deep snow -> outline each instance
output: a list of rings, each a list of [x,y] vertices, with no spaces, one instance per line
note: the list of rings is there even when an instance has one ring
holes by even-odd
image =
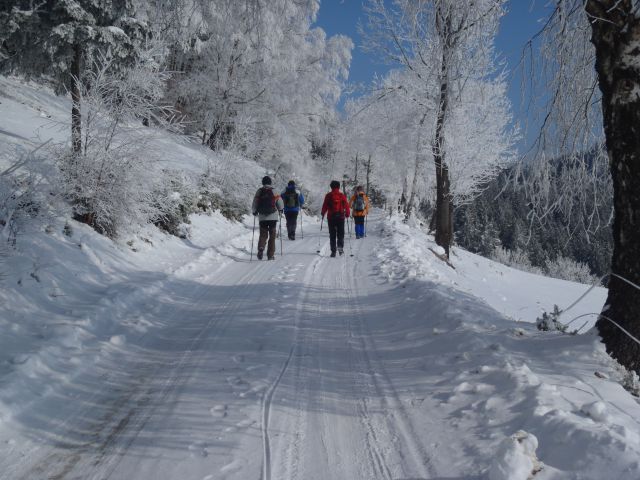
[[[167,236],[150,227],[116,245],[85,226],[60,217],[50,218],[19,238],[18,247],[3,258],[0,299],[0,479],[62,478],[247,479],[459,479],[524,480],[535,472],[534,479],[640,479],[640,406],[617,382],[621,374],[592,331],[576,336],[537,331],[532,321],[555,304],[565,308],[588,287],[523,273],[455,248],[451,268],[433,255],[434,242],[418,228],[378,214],[370,218],[368,236],[362,240],[348,239],[344,258],[328,259],[326,229],[320,233],[318,219],[304,217],[304,239],[284,243],[285,255],[274,262],[249,262],[252,220],[234,224],[218,214],[192,217],[189,241]],[[0,152],[11,154],[29,146],[27,138],[56,136],[47,116],[62,116],[63,102],[35,89],[16,90],[15,82],[0,78]],[[167,162],[186,164],[195,170],[207,160],[205,150],[165,138]],[[570,317],[600,310],[606,291],[598,288],[572,311]],[[254,188],[260,170],[246,162],[236,167],[239,190]],[[62,233],[68,221],[72,234]]]

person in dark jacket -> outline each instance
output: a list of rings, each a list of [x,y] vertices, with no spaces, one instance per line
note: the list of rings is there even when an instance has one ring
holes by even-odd
[[[341,256],[344,252],[344,232],[345,218],[349,218],[350,214],[349,204],[346,196],[340,190],[340,182],[335,180],[330,183],[331,192],[326,194],[321,211],[323,219],[326,215],[330,236],[331,257],[336,257],[336,249]]]
[[[268,260],[274,260],[276,247],[276,234],[277,224],[284,205],[281,197],[273,192],[272,181],[269,176],[265,176],[262,180],[262,187],[258,189],[253,199],[252,210],[254,216],[258,215],[260,235],[259,233],[257,259],[262,260],[265,247],[267,245],[267,252]]]
[[[296,185],[294,181],[290,180],[285,190],[281,194],[281,198],[283,199],[284,207],[284,213],[286,220],[287,231],[289,240],[295,240],[295,236],[297,224],[298,215],[304,203],[304,196],[300,191],[296,189]]]

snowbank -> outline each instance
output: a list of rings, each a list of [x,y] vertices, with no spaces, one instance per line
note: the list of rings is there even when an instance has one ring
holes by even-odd
[[[429,432],[435,416],[454,429],[454,433],[438,429],[438,442],[447,445],[447,453],[443,452],[441,470],[463,475],[480,468],[490,480],[587,479],[598,480],[606,478],[634,480],[640,477],[640,406],[638,401],[617,382],[622,376],[620,369],[608,356],[594,329],[580,336],[538,331],[532,322],[544,310],[550,310],[555,303],[564,308],[586,290],[587,286],[521,272],[458,249],[454,251],[450,266],[435,256],[433,239],[417,228],[389,218],[381,222],[382,241],[373,249],[380,281],[398,285],[398,304],[389,307],[395,312],[379,330],[393,328],[395,339],[390,340],[416,353],[405,353],[402,370],[410,378],[421,374],[433,400],[420,403],[425,410],[424,431]],[[571,314],[587,311],[599,312],[606,293],[604,289],[599,289]],[[460,458],[454,452],[468,452]]]

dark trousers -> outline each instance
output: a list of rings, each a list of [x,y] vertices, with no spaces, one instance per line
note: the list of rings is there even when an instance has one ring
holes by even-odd
[[[353,219],[354,221],[356,238],[364,237],[365,235],[365,216],[354,216]]]
[[[285,212],[286,223],[288,236],[290,238],[295,238],[295,234],[297,225],[298,212]]]
[[[337,244],[337,248],[344,248],[344,232],[345,222],[344,218],[338,218],[336,219],[328,219],[328,225],[330,237],[330,246],[332,252],[336,252],[336,242]]]
[[[263,252],[268,240],[267,250],[267,254],[268,258],[272,258],[275,256],[276,242],[276,231],[278,220],[274,220],[272,221],[259,221],[260,233],[258,243],[258,251],[259,253]]]

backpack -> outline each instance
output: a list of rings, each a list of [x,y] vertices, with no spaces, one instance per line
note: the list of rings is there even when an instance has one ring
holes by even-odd
[[[272,189],[268,188],[261,188],[256,195],[257,202],[256,203],[256,210],[258,214],[263,215],[268,215],[272,214],[276,212],[276,198],[274,194]]]
[[[342,194],[338,192],[336,193],[333,192],[329,194],[331,196],[329,204],[328,213],[334,218],[341,218],[343,215],[343,199]]]
[[[364,196],[358,194],[354,202],[353,207],[354,211],[361,212],[365,211],[365,203]]]
[[[284,195],[284,203],[286,208],[295,208],[299,207],[299,196],[297,192],[295,191],[287,191]]]

